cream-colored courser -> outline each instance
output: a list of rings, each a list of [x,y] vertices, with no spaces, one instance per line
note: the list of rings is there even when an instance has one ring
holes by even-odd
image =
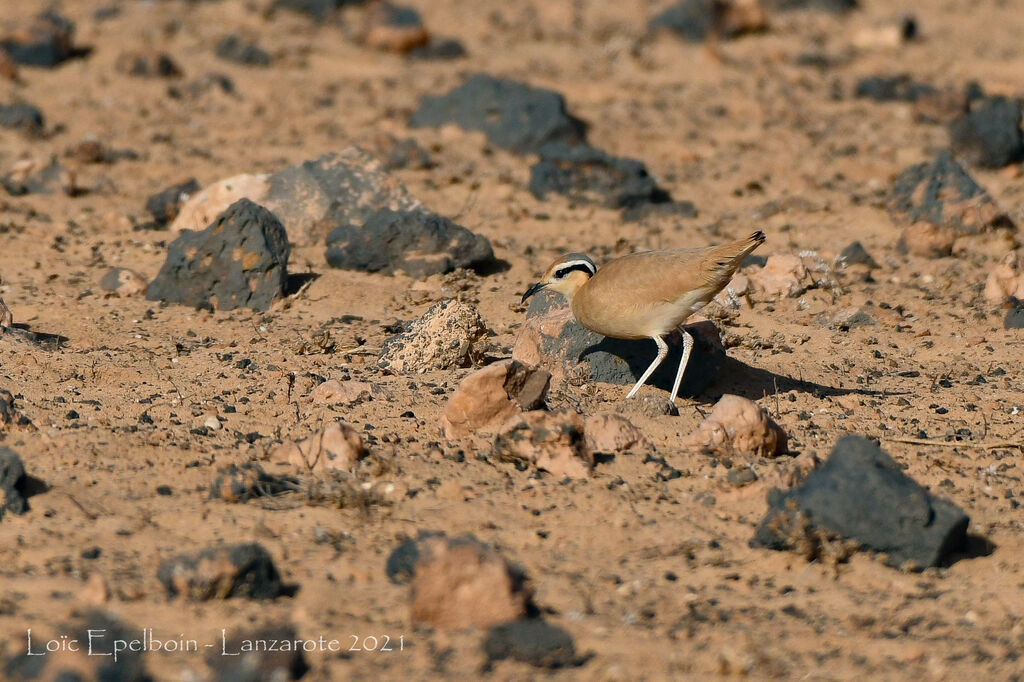
[[[652,338],[657,345],[657,356],[626,397],[633,397],[667,356],[668,347],[663,338],[677,328],[681,331],[684,347],[669,401],[674,404],[695,339],[681,326],[692,314],[705,306],[727,285],[744,258],[765,241],[765,233],[758,231],[743,239],[722,245],[700,248],[683,248],[642,252],[615,259],[598,269],[588,256],[578,253],[563,255],[549,267],[540,281],[532,285],[523,296],[523,302],[538,291],[545,288],[559,293],[567,299],[576,318],[584,327],[605,336],[621,339]]]

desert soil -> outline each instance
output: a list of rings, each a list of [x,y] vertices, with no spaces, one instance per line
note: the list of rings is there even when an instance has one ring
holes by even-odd
[[[1003,329],[1003,310],[984,301],[980,289],[1007,244],[981,239],[956,256],[929,260],[897,251],[900,228],[884,209],[889,186],[899,172],[949,146],[945,126],[914,122],[908,102],[880,103],[851,96],[862,76],[906,72],[923,82],[960,88],[973,79],[993,93],[1024,94],[1024,15],[1013,2],[948,0],[914,3],[921,37],[897,49],[851,49],[855,32],[895,18],[893,5],[873,0],[847,16],[802,11],[771,14],[769,32],[719,44],[718,53],[671,38],[637,42],[660,3],[414,2],[432,31],[464,41],[468,60],[412,61],[359,47],[343,21],[319,24],[287,11],[265,18],[262,2],[115,2],[121,14],[100,22],[89,0],[63,0],[59,10],[77,23],[76,42],[92,52],[53,69],[21,68],[21,83],[0,80],[0,101],[27,100],[44,111],[48,134],[38,139],[0,128],[0,173],[22,158],[56,155],[91,135],[138,158],[81,167],[82,195],[0,195],[0,291],[19,325],[66,339],[56,348],[0,340],[0,383],[32,425],[10,426],[0,437],[47,486],[24,516],[5,514],[0,525],[0,627],[4,659],[23,649],[27,627],[50,635],[82,605],[81,591],[90,573],[103,573],[113,593],[107,608],[135,627],[206,641],[263,623],[293,623],[302,637],[404,637],[404,651],[309,655],[309,680],[475,678],[483,660],[480,631],[442,633],[409,625],[408,588],[388,581],[383,566],[393,546],[424,529],[473,534],[525,568],[544,618],[570,632],[586,663],[550,674],[557,679],[699,679],[722,674],[811,679],[1015,679],[1024,669],[1024,562],[1021,331]],[[768,233],[759,255],[815,251],[827,259],[858,239],[879,264],[869,280],[851,277],[800,298],[762,299],[722,317],[731,360],[704,395],[680,402],[680,416],[631,416],[658,455],[684,475],[666,482],[639,451],[600,463],[590,479],[567,483],[486,459],[488,440],[445,443],[438,426],[447,398],[471,368],[395,377],[376,368],[376,355],[392,324],[417,318],[434,302],[455,294],[476,305],[491,330],[491,358],[508,357],[526,313],[518,298],[557,254],[583,250],[599,261],[637,249],[707,245],[755,230]],[[305,291],[268,312],[208,312],[104,293],[98,282],[112,265],[156,276],[172,234],[137,230],[147,196],[191,176],[206,184],[242,172],[268,172],[356,144],[370,144],[382,133],[416,137],[437,165],[394,172],[425,205],[488,237],[507,270],[413,279],[329,269],[321,245],[292,249],[290,271],[319,275]],[[825,458],[841,433],[876,437],[912,477],[966,510],[979,549],[942,568],[902,572],[863,552],[840,564],[749,547],[773,474],[797,456]],[[590,123],[589,140],[613,154],[641,159],[674,197],[695,202],[698,218],[655,217],[625,223],[619,211],[532,196],[527,189],[531,159],[490,147],[482,135],[453,128],[408,130],[406,122],[422,95],[445,92],[479,70],[564,93],[571,113]],[[390,504],[338,509],[287,498],[233,504],[209,498],[208,487],[222,465],[264,459],[275,444],[307,434],[339,418],[361,430],[378,466],[362,475],[410,491]],[[158,563],[181,552],[249,540],[266,546],[296,595],[265,602],[240,599],[194,603],[169,599],[155,577]],[[707,456],[677,445],[725,392],[756,399],[789,432],[791,453],[778,461]],[[236,96],[209,91],[192,100],[167,97],[167,80],[130,78],[114,68],[121,51],[149,46],[171,54],[190,80],[216,70],[234,80]],[[331,407],[310,403],[313,376],[371,381],[390,397]],[[555,386],[547,404],[592,413],[616,410],[626,386]],[[1024,181],[1019,174],[971,168],[972,175],[1018,223],[1024,220]],[[229,31],[254,36],[275,58],[267,70],[216,60],[213,47]],[[203,679],[201,655],[150,653],[146,665],[157,680]],[[842,331],[820,322],[824,313],[854,306],[870,311],[879,324]],[[15,25],[39,11],[41,2],[4,2],[0,22]],[[548,675],[523,663],[499,662],[491,674],[498,680]],[[327,329],[338,345],[333,353],[303,354],[300,343]],[[761,480],[738,488],[729,471],[751,467]],[[800,65],[805,52],[832,56],[827,68]],[[193,431],[215,413],[225,426],[204,436]]]

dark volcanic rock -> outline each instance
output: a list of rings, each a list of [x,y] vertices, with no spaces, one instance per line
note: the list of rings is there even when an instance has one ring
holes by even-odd
[[[414,573],[416,563],[419,557],[419,546],[416,540],[408,540],[396,547],[389,556],[386,562],[386,574],[390,581],[396,584],[405,584],[411,581]]]
[[[792,548],[804,538],[793,536],[805,533],[807,528],[817,529],[860,543],[861,548],[888,554],[887,563],[897,567],[907,565],[918,569],[939,565],[948,555],[965,545],[969,517],[952,502],[935,497],[903,472],[897,463],[869,439],[850,435],[841,438],[822,467],[808,475],[803,484],[786,492],[774,489],[769,495],[770,508],[756,532],[753,544],[779,550]]]
[[[18,130],[30,134],[37,135],[42,132],[44,125],[44,119],[42,113],[37,107],[28,104],[21,103],[8,105],[0,105],[0,127]]]
[[[146,209],[153,217],[155,223],[162,228],[166,226],[176,218],[183,204],[192,195],[202,189],[194,177],[186,181],[176,184],[150,196],[147,200],[145,205]]]
[[[406,584],[412,580],[415,570],[416,564],[420,557],[420,543],[428,537],[444,537],[444,533],[439,531],[420,531],[417,538],[408,540],[396,546],[387,559],[385,568],[386,574],[390,581],[396,584]]]
[[[72,39],[74,24],[53,11],[48,11],[39,15],[26,27],[0,37],[0,49],[5,50],[15,62],[30,66],[53,67],[75,55]]]
[[[258,544],[250,543],[209,549],[191,554],[183,554],[161,563],[157,576],[171,598],[180,595],[189,600],[200,601],[238,597],[257,599],[273,599],[287,592],[268,552]]]
[[[537,667],[555,669],[581,665],[586,659],[577,656],[572,636],[563,629],[538,619],[523,619],[493,626],[488,631],[483,644],[483,648],[489,662],[510,659],[530,664]]]
[[[693,42],[700,42],[706,39],[712,25],[711,0],[685,0],[670,7],[650,20],[648,26],[650,30],[668,29],[674,32],[686,40]]]
[[[683,200],[670,200],[666,201],[646,202],[624,208],[622,215],[624,221],[638,221],[650,216],[655,217],[694,218],[698,216],[698,211],[696,207],[691,201]]]
[[[280,643],[292,643],[300,638],[292,625],[273,625],[256,630],[238,633],[225,641],[222,652],[218,647],[207,652],[206,661],[215,674],[217,682],[286,682],[302,678],[309,669],[301,647],[281,646]],[[264,642],[277,641],[279,645],[272,651],[247,646],[246,642]]]
[[[1004,319],[1004,329],[1024,329],[1024,301],[1020,300],[1014,299],[1012,303],[1012,307],[1008,310]]]
[[[227,35],[219,42],[216,48],[216,55],[222,59],[249,66],[256,66],[265,67],[270,65],[271,61],[270,54],[252,42],[246,41],[236,35]]]
[[[142,646],[143,628],[127,624],[108,612],[97,610],[89,610],[71,622],[60,625],[51,634],[33,627],[32,654],[25,652],[10,659],[3,668],[3,680],[52,680],[56,682],[83,682],[87,680],[106,682],[149,682],[153,679],[146,671]],[[63,650],[56,652],[45,652],[45,642],[51,639],[79,643],[78,651]],[[118,647],[115,659],[115,643]]]
[[[315,159],[296,164],[267,177],[266,204],[292,232],[291,241],[298,243],[322,243],[325,236],[334,227],[348,225],[363,225],[373,215],[382,209],[397,211],[409,211],[423,208],[422,204],[410,194],[404,185],[385,171],[383,163],[371,153],[357,147],[350,147],[338,153],[329,153]]]
[[[881,102],[890,101],[897,101],[914,102],[923,96],[937,92],[935,88],[930,85],[916,82],[907,73],[891,76],[877,76],[865,77],[858,81],[854,93],[855,97],[868,98]]]
[[[245,198],[232,205],[204,230],[195,232],[187,229],[169,246],[167,259],[147,291],[148,300],[163,300],[204,308],[226,310],[245,307],[266,312],[276,298],[283,296],[287,280],[287,266],[289,246],[285,229],[272,213]]]
[[[363,226],[340,225],[327,236],[327,261],[332,267],[390,274],[400,270],[414,277],[424,277],[434,274],[449,272],[459,267],[474,267],[493,261],[493,252],[489,241],[444,217],[422,210],[398,211],[383,209],[370,216]]]
[[[15,451],[5,447],[0,447],[0,497],[0,519],[7,512],[22,515],[28,510],[26,495],[27,478],[22,461]],[[0,391],[0,424],[3,419],[4,405],[8,402],[4,397],[5,391]]]
[[[501,79],[485,74],[476,74],[460,86],[441,96],[425,96],[408,124],[413,127],[439,126],[453,123],[464,129],[484,132],[491,144],[520,153],[534,152],[547,143],[562,142],[571,145],[583,142],[586,130],[585,124],[567,113],[564,97],[554,91],[533,88],[512,80]]]
[[[854,241],[840,252],[836,260],[844,266],[863,265],[872,268],[877,268],[878,264],[870,255],[859,241]]]
[[[515,343],[513,358],[525,364],[539,367],[551,372],[554,382],[563,380],[585,362],[588,380],[623,385],[633,385],[656,357],[657,348],[652,340],[623,340],[604,337],[583,327],[574,318],[567,304],[555,293],[542,291],[533,297],[527,313],[527,321]],[[679,392],[680,396],[693,397],[705,390],[714,379],[726,357],[717,328],[713,323],[707,321],[686,325],[695,342]],[[680,335],[674,334],[666,338],[670,353],[646,383],[667,391],[671,390],[682,352]]]
[[[732,38],[748,33],[764,30],[767,25],[763,11],[757,3],[735,3],[718,0],[682,0],[651,19],[648,24],[648,30],[653,31],[668,29],[689,42],[702,42],[712,35],[721,38]]]
[[[587,145],[568,145],[554,142],[539,149],[540,159],[531,169],[529,189],[538,199],[544,199],[550,191],[564,195],[575,201],[600,204],[612,208],[630,208],[646,203],[662,203],[670,200],[668,193],[658,187],[655,179],[649,175],[643,163],[637,160],[617,158]]]
[[[938,154],[935,161],[918,164],[905,169],[894,183],[888,209],[894,220],[910,224],[923,221],[944,228],[950,228],[959,233],[974,234],[993,228],[1014,226],[1009,216],[998,207],[988,193],[974,181],[961,165],[954,160],[950,153],[945,151]]]
[[[999,97],[989,97],[974,103],[969,112],[953,120],[948,127],[953,151],[973,165],[990,168],[999,168],[1024,159],[1024,133],[1021,129],[1022,106],[1020,101]]]

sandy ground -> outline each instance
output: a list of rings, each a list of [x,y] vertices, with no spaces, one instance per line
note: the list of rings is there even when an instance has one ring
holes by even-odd
[[[917,2],[922,39],[896,49],[850,50],[853,33],[895,17],[890,4],[874,0],[846,18],[815,12],[773,14],[770,32],[722,44],[721,57],[671,38],[636,44],[658,3],[414,2],[435,32],[464,40],[470,60],[413,63],[354,45],[349,24],[321,26],[283,11],[265,20],[260,2],[115,2],[121,14],[99,23],[88,0],[60,3],[91,55],[49,70],[23,68],[21,83],[0,82],[0,102],[25,100],[43,109],[50,134],[39,140],[0,128],[0,173],[22,158],[57,154],[89,135],[138,158],[80,168],[79,179],[92,193],[0,197],[0,292],[21,325],[68,339],[58,350],[0,341],[0,382],[34,426],[8,428],[0,437],[50,489],[30,499],[31,512],[0,521],[0,631],[5,659],[23,647],[27,627],[49,634],[80,605],[79,592],[90,573],[102,572],[114,592],[109,609],[136,627],[206,641],[261,623],[293,623],[303,637],[403,637],[403,651],[311,655],[308,679],[475,678],[482,661],[479,631],[440,634],[408,625],[408,588],[388,582],[383,562],[396,543],[425,529],[474,534],[526,568],[545,618],[571,632],[587,664],[552,676],[567,679],[699,679],[718,674],[811,679],[1014,679],[1024,671],[1024,526],[1021,515],[1022,339],[980,295],[987,273],[1007,247],[982,240],[962,256],[930,260],[897,253],[898,230],[883,206],[893,176],[948,145],[945,127],[913,122],[909,105],[851,98],[858,77],[906,71],[921,81],[958,87],[977,79],[988,92],[1024,94],[1024,15],[1012,2]],[[592,479],[565,484],[474,457],[487,443],[445,444],[437,427],[447,396],[470,369],[403,377],[383,374],[373,364],[389,323],[414,319],[452,288],[451,283],[328,269],[321,246],[294,248],[289,269],[321,275],[303,294],[263,315],[246,310],[212,313],[105,295],[98,283],[110,266],[128,266],[152,278],[162,264],[169,233],[133,231],[147,196],[189,176],[204,184],[241,172],[265,172],[370,140],[381,132],[415,136],[437,164],[433,169],[396,171],[415,197],[491,240],[507,271],[454,279],[491,328],[494,356],[508,356],[525,315],[518,296],[563,251],[588,251],[599,261],[634,249],[711,244],[764,228],[762,255],[813,250],[828,256],[859,239],[880,265],[871,281],[849,278],[840,292],[810,291],[803,299],[755,300],[725,322],[732,360],[704,396],[681,403],[679,417],[632,417],[658,454],[685,475],[665,482],[638,452],[599,465]],[[843,432],[875,437],[920,482],[957,503],[971,515],[970,532],[995,546],[939,569],[902,573],[863,553],[836,567],[747,546],[766,507],[763,484],[735,488],[727,465],[767,472],[785,465],[751,459],[725,462],[677,446],[723,393],[739,393],[763,404],[790,435],[792,453],[825,456]],[[405,127],[421,95],[446,91],[477,69],[561,91],[572,113],[590,123],[590,142],[615,154],[641,159],[674,197],[695,202],[699,217],[623,222],[618,211],[534,198],[526,189],[531,160],[489,147],[480,133]],[[391,505],[362,510],[209,500],[207,487],[222,464],[263,459],[275,442],[304,435],[338,417],[364,431],[384,478],[417,492]],[[298,592],[292,598],[184,603],[167,599],[155,576],[158,563],[177,553],[242,540],[260,542]],[[120,52],[147,45],[171,54],[190,80],[212,71],[228,74],[239,94],[172,100],[165,80],[128,78],[113,66]],[[336,409],[309,403],[310,375],[371,381],[392,396]],[[228,31],[254,36],[276,59],[268,70],[217,61],[213,46]],[[597,412],[614,410],[626,388],[600,385],[555,390],[548,404]],[[1002,171],[971,172],[1017,222],[1024,220],[1024,180]],[[146,666],[159,681],[205,675],[201,655],[149,654]],[[843,333],[818,322],[823,311],[864,305],[881,323]],[[300,355],[295,345],[326,328],[339,344],[333,354]],[[492,672],[496,680],[545,676],[524,664],[502,662]],[[39,2],[7,2],[0,9],[0,24],[35,14]],[[898,438],[942,438],[968,428],[966,442],[938,446],[904,443]],[[836,58],[830,69],[800,66],[795,58],[812,51]],[[225,428],[206,437],[191,432],[213,413]],[[785,209],[762,219],[758,211],[772,200]]]

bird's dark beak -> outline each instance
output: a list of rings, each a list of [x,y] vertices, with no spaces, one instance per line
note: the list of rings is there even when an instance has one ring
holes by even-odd
[[[525,303],[528,298],[529,298],[546,286],[546,284],[541,282],[537,282],[530,286],[526,292],[522,295],[521,303]]]

